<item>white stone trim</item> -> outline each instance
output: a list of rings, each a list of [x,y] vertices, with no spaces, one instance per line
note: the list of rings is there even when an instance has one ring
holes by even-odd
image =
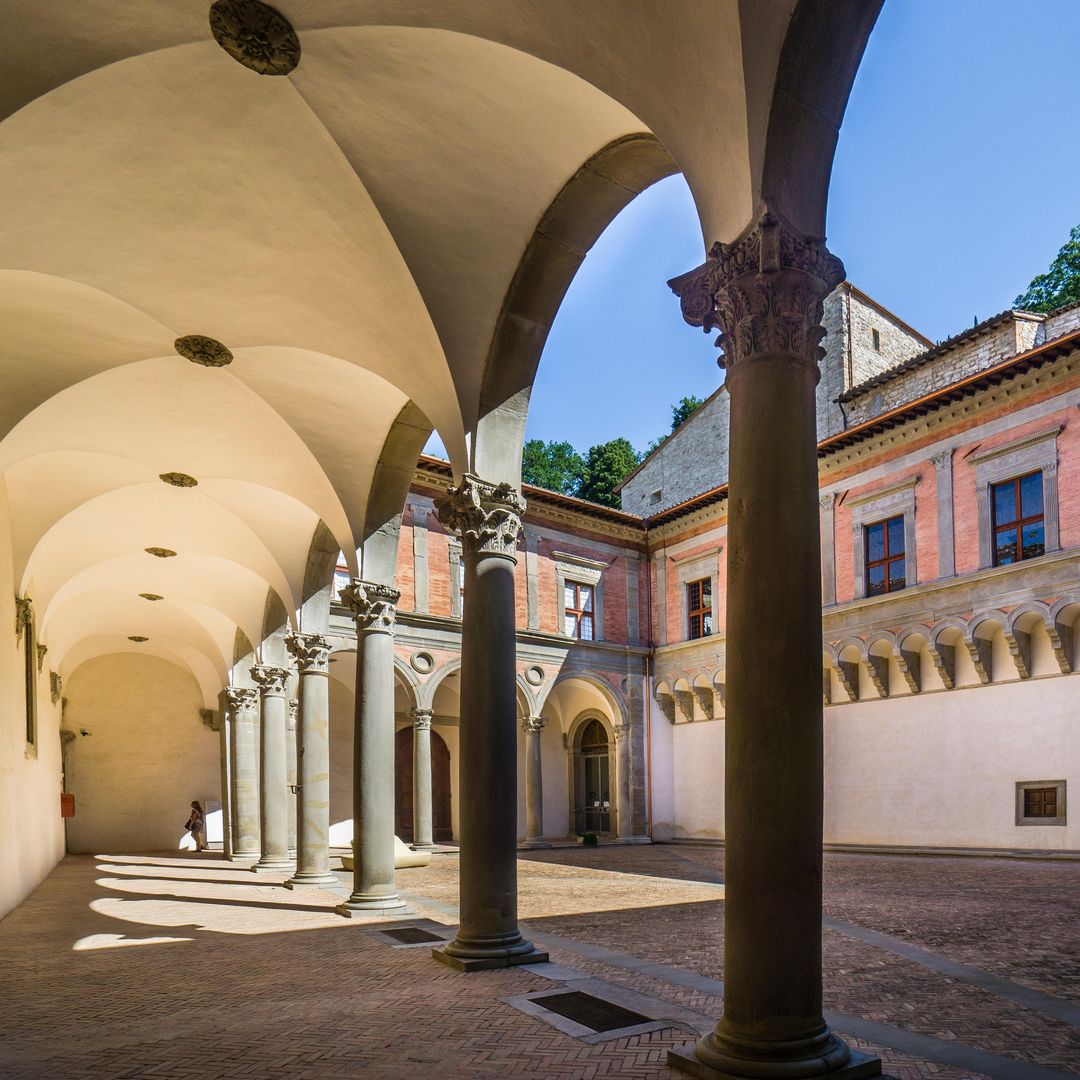
[[[570,553],[555,551],[556,582],[557,592],[558,633],[569,637],[565,632],[565,586],[567,581],[591,586],[593,590],[593,641],[604,641],[603,610],[603,583],[602,574],[609,564]]]
[[[1042,431],[1019,438],[995,448],[968,456],[967,461],[969,465],[979,465],[1008,454],[1034,446],[1050,439],[1055,439],[1064,429],[1064,424],[1059,424]]]

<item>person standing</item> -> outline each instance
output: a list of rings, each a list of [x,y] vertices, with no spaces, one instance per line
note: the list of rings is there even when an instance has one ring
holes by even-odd
[[[207,849],[205,834],[205,815],[200,803],[192,800],[191,807],[191,814],[188,821],[187,826],[195,842],[197,853]]]

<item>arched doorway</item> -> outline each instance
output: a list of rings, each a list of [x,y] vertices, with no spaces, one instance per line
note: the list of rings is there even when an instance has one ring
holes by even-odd
[[[580,729],[574,745],[575,807],[576,828],[579,833],[592,832],[599,834],[611,833],[612,789],[611,743],[604,725],[596,718],[586,721]]]
[[[395,739],[395,833],[406,843],[413,842],[413,730],[411,726],[398,730]],[[433,729],[430,733],[432,778],[432,823],[433,840],[437,842],[452,842],[450,767],[450,755],[447,744]]]

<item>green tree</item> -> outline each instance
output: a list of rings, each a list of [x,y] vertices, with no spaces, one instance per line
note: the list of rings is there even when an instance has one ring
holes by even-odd
[[[576,495],[583,479],[585,463],[582,457],[568,441],[544,441],[537,439],[530,439],[524,445],[522,461],[522,478],[524,483],[569,495]]]
[[[618,508],[621,502],[614,490],[633,470],[640,461],[640,456],[625,437],[618,437],[607,442],[590,447],[585,459],[584,479],[578,492],[579,497],[595,503]]]
[[[1035,277],[1025,292],[1015,299],[1015,306],[1023,310],[1045,313],[1080,300],[1080,225],[1072,227],[1069,240],[1060,250],[1047,273]]]
[[[703,404],[705,400],[693,395],[682,397],[677,404],[672,406],[672,423],[671,430],[674,431],[686,420]]]

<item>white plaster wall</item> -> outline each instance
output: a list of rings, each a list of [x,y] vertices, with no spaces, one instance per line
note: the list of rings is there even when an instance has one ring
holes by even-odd
[[[160,658],[124,653],[103,656],[87,661],[72,673],[65,688],[67,703],[65,726],[79,733],[68,748],[68,787],[76,796],[76,816],[69,821],[68,840],[71,852],[107,852],[176,850],[186,835],[183,827],[193,799],[207,804],[220,801],[220,737],[201,722],[202,694],[192,674]]]
[[[25,696],[23,686],[24,659],[21,642],[16,643],[14,597],[18,587],[13,577],[12,550],[7,523],[11,520],[5,485],[0,477],[0,821],[5,822],[0,832],[0,918],[7,914],[39,885],[64,855],[64,830],[59,808],[59,794],[61,789],[60,706],[50,703],[48,658],[38,682],[38,739],[36,756],[28,755],[25,738]]]
[[[649,704],[651,711],[650,750],[651,764],[652,810],[651,835],[655,841],[671,840],[675,834],[675,822],[674,729],[653,697]]]
[[[724,796],[725,728],[723,720],[676,724],[672,729],[674,792],[674,837],[719,840],[724,836]]]
[[[571,834],[569,771],[569,756],[564,746],[561,725],[555,719],[549,719],[542,735],[541,747],[543,780],[543,833],[546,838],[564,838]],[[522,758],[519,783],[524,787],[524,758]]]
[[[834,843],[1041,849],[1080,849],[1080,675],[1053,677],[831,707],[825,711],[825,840]],[[1066,779],[1069,825],[1065,826],[1015,826],[1015,782]]]

